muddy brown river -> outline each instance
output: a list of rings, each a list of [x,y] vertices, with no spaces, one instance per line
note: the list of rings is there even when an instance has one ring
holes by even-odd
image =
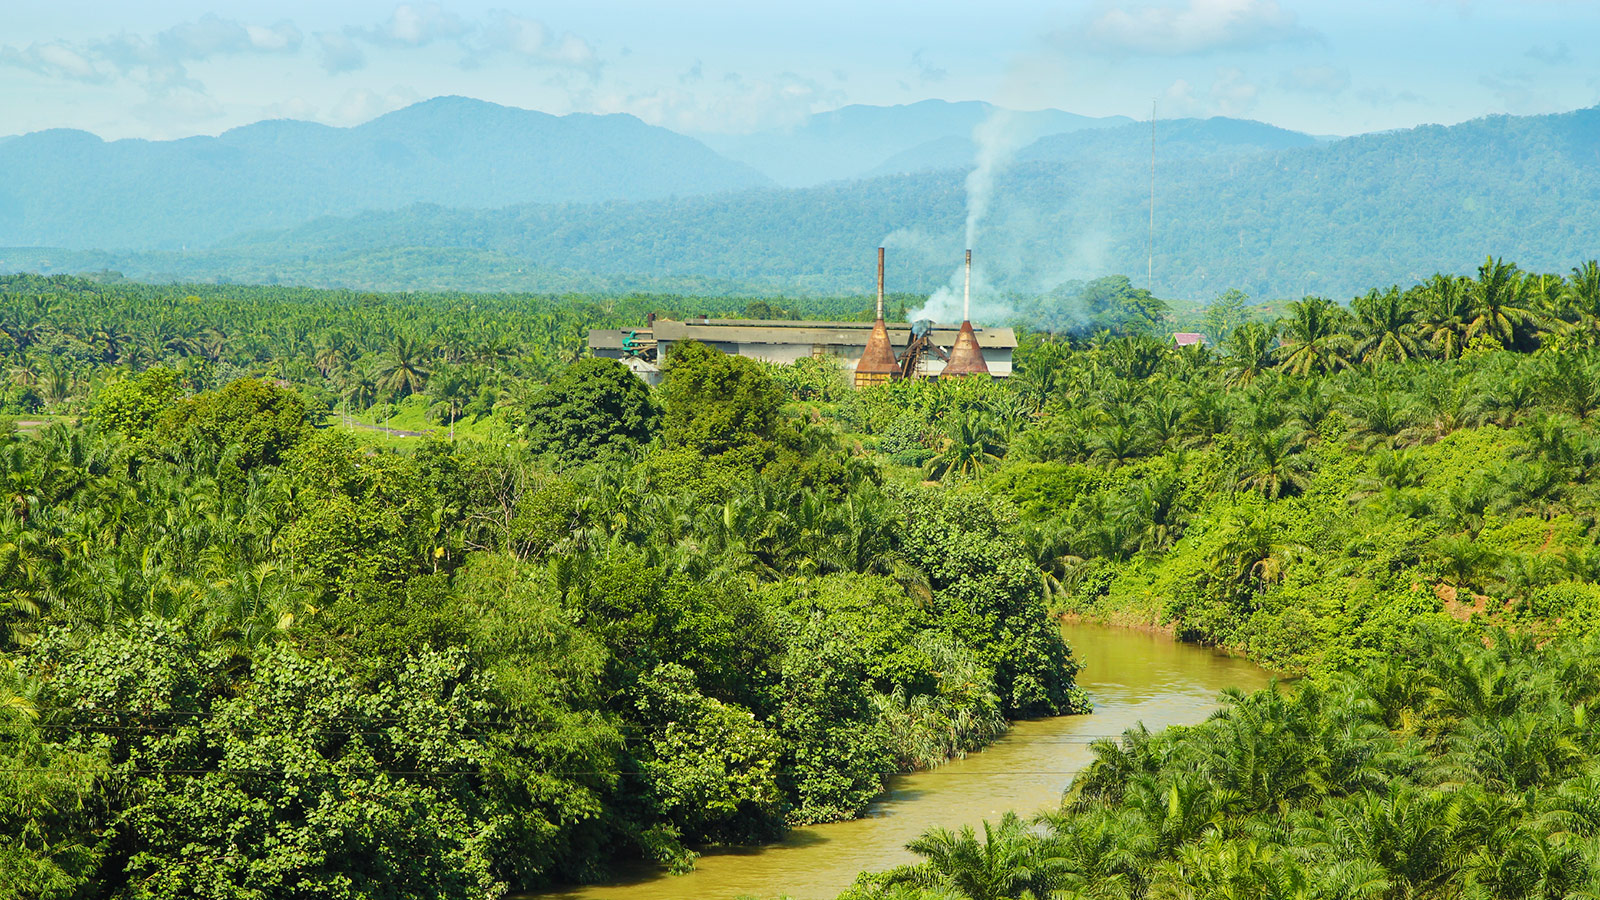
[[[1075,773],[1090,761],[1089,743],[1102,736],[1114,736],[1142,721],[1150,729],[1201,722],[1216,706],[1217,693],[1230,686],[1249,690],[1265,686],[1271,675],[1252,663],[1198,646],[1177,643],[1164,635],[1093,625],[1067,624],[1062,631],[1083,666],[1078,681],[1096,701],[1094,714],[1020,722],[987,749],[929,771],[893,777],[887,793],[860,820],[796,829],[780,842],[755,848],[710,851],[701,857],[692,873],[674,876],[653,868],[634,871],[613,882],[530,895],[541,900],[733,900],[740,897],[830,900],[852,883],[859,871],[881,869],[914,860],[904,844],[934,824],[955,828],[996,819],[1008,809],[1029,814],[1055,805]]]

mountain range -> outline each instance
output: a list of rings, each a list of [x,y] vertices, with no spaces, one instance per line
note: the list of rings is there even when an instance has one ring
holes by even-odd
[[[927,100],[905,105],[883,106],[852,105],[810,116],[792,126],[743,135],[698,135],[708,146],[730,158],[749,164],[786,187],[802,187],[881,174],[895,174],[969,165],[973,157],[970,137],[979,126],[991,120],[1001,109],[987,102]],[[1093,118],[1053,109],[1029,111],[1005,111],[998,137],[1017,147],[1047,136],[1132,123],[1124,116]],[[951,142],[959,149],[952,161]]]
[[[232,280],[407,290],[661,290],[726,293],[856,293],[870,288],[873,247],[889,245],[891,288],[926,293],[949,281],[963,244],[974,119],[993,122],[994,108],[967,104],[882,108],[881,122],[912,123],[871,145],[871,108],[854,107],[787,131],[824,144],[836,133],[842,150],[807,174],[778,156],[760,156],[761,140],[714,148],[626,117],[550,117],[456,98],[425,103],[351,130],[275,122],[193,142],[214,149],[238,132],[277,134],[284,147],[275,159],[317,160],[295,136],[405,146],[413,184],[367,182],[368,206],[346,185],[338,210],[271,204],[274,183],[296,198],[306,194],[285,175],[252,181],[244,197],[263,211],[247,216],[224,195],[211,201],[232,218],[208,233],[175,210],[161,242],[111,225],[121,211],[75,234],[46,240],[45,221],[0,224],[1,244],[33,244],[0,250],[0,270],[77,271],[112,269],[143,279]],[[1014,151],[1001,168],[975,247],[984,292],[1048,293],[1065,283],[1117,272],[1144,277],[1149,264],[1157,295],[1199,300],[1236,286],[1263,300],[1314,293],[1343,297],[1375,285],[1418,280],[1436,271],[1468,272],[1491,252],[1536,269],[1558,272],[1594,255],[1600,224],[1600,109],[1556,115],[1490,118],[1340,139],[1323,138],[1238,119],[1172,120],[1156,123],[1155,246],[1150,260],[1151,125],[1044,113],[1008,114]],[[501,137],[538,126],[547,137],[535,152],[492,163],[460,146],[506,146],[475,123],[479,117],[503,125]],[[636,138],[629,159],[689,159],[697,166],[624,169],[603,156],[618,133]],[[68,196],[94,181],[87,168],[75,188],[58,160],[56,190]],[[149,211],[161,202],[134,184],[126,201]],[[562,163],[562,147],[588,154],[593,172]],[[28,135],[0,144],[0,161],[12,161],[13,145],[40,139]],[[17,185],[17,171],[0,162],[0,184]],[[822,178],[805,188],[780,185]]]
[[[443,97],[410,106],[349,129],[291,120],[264,121],[212,136],[170,141],[121,140],[108,142],[83,131],[55,130],[32,133],[0,143],[0,245],[112,249],[168,249],[212,244],[245,230],[294,226],[316,217],[397,208],[421,202],[472,208],[496,208],[527,202],[588,202],[711,193],[768,185],[772,181],[750,167],[722,157],[696,140],[624,115],[552,115],[457,97]]]

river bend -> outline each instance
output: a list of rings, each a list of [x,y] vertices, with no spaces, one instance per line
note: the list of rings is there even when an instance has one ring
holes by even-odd
[[[1028,814],[1055,805],[1074,774],[1091,761],[1089,743],[1100,736],[1115,736],[1141,722],[1151,729],[1200,722],[1216,708],[1217,693],[1230,686],[1250,690],[1265,686],[1271,676],[1250,662],[1198,646],[1176,643],[1165,635],[1093,625],[1066,624],[1062,631],[1083,666],[1077,682],[1095,699],[1094,714],[1020,722],[987,749],[932,770],[891,778],[889,791],[860,820],[794,829],[783,841],[755,848],[713,851],[699,858],[695,872],[675,877],[644,868],[613,882],[534,895],[541,900],[731,900],[742,897],[829,900],[849,886],[861,870],[882,869],[914,860],[904,845],[931,826],[959,827],[996,819],[1009,809]]]

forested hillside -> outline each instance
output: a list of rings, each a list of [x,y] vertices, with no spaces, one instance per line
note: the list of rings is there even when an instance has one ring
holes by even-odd
[[[692,139],[624,115],[560,117],[458,97],[441,97],[402,109],[356,127],[344,129],[291,120],[273,120],[233,129],[219,136],[158,142],[131,140],[105,142],[86,132],[57,130],[19,136],[0,147],[0,245],[109,250],[200,248],[245,231],[294,226],[316,217],[434,202],[462,208],[497,208],[519,203],[635,200],[718,192],[763,185],[768,180],[751,168],[722,157]]]
[[[911,104],[891,106],[852,105],[810,116],[791,127],[764,130],[745,135],[697,135],[715,150],[760,170],[785,187],[807,187],[831,181],[858,179],[868,175],[968,166],[974,158],[970,138],[974,130],[1000,110],[993,104],[977,101],[951,102],[930,99]],[[1006,112],[1006,139],[1017,147],[1046,136],[1126,124],[1129,120],[1121,116],[1094,118],[1053,109]],[[942,149],[952,140],[965,152],[951,158]]]
[[[1490,248],[1545,270],[1591,253],[1590,238],[1600,226],[1600,109],[1553,116],[1495,118],[1267,151],[1261,147],[1311,140],[1238,122],[1171,123],[1178,157],[1158,169],[1155,293],[1201,301],[1235,287],[1262,299],[1321,295],[1350,296],[1372,285],[1415,282],[1440,269],[1466,275]],[[452,282],[458,287],[510,290],[756,290],[823,295],[870,289],[870,249],[886,241],[891,248],[891,285],[925,293],[946,282],[961,254],[965,216],[964,171],[953,170],[815,187],[633,203],[534,205],[476,211],[430,206],[317,221],[288,231],[259,233],[214,250],[128,256],[0,251],[6,267],[66,271],[114,268],[136,277],[246,280],[395,289]],[[1000,175],[992,213],[974,248],[986,282],[1002,295],[1039,296],[1070,280],[1145,270],[1149,163],[1137,125],[1045,139]]]

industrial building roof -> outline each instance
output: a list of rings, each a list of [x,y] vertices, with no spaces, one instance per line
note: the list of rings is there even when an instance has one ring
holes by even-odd
[[[787,344],[866,345],[873,327],[873,322],[848,322],[714,319],[686,322],[658,319],[654,322],[653,335],[656,340],[670,342],[689,340],[716,342]],[[988,328],[973,326],[980,347],[995,349],[1016,348],[1017,340],[1011,327]],[[620,346],[628,330],[591,331],[591,346]],[[954,343],[960,325],[933,325],[931,338],[935,344],[947,346]],[[891,341],[898,345],[908,345],[912,337],[912,325],[901,323],[886,325]],[[603,334],[608,344],[594,343]],[[639,336],[646,336],[649,332],[640,329]]]

